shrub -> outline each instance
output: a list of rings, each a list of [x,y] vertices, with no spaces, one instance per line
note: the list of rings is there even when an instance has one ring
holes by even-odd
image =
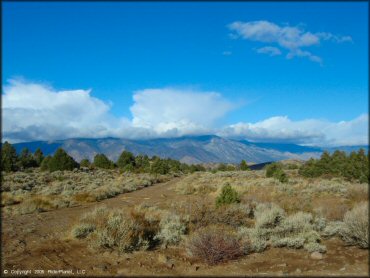
[[[238,258],[238,257],[242,256],[243,252],[242,247],[236,235],[230,230],[224,227],[220,226],[207,226],[209,227],[202,228],[195,232],[190,238],[187,243],[187,248],[189,253],[195,258],[202,260],[208,264],[212,265]]]
[[[239,238],[241,239],[243,247],[244,254],[247,254],[255,252],[260,253],[258,252],[263,252],[267,247],[267,243],[269,231],[265,229],[261,228],[251,228],[241,227],[238,231]]]
[[[155,237],[159,229],[159,221],[155,220],[150,220],[146,218],[145,213],[133,210],[127,214],[117,210],[110,211],[103,207],[84,215],[80,220],[80,222],[95,227],[94,231],[89,238],[92,243],[91,245],[95,247],[116,249],[120,252],[129,252],[140,249],[148,249],[153,247],[159,242]]]
[[[44,155],[41,149],[39,148],[37,149],[36,150],[33,156],[35,161],[36,161],[37,166],[41,166],[41,164],[44,158]]]
[[[276,172],[280,170],[282,170],[282,166],[281,163],[272,163],[265,166],[266,173],[266,177],[273,177],[275,173]]]
[[[269,203],[265,204],[258,204],[255,210],[255,214],[254,215],[256,220],[255,224],[257,228],[273,228],[280,224],[283,219],[284,219],[285,215],[285,213],[283,209],[282,209],[278,206],[272,203]]]
[[[42,197],[32,197],[34,198],[27,199],[21,204],[20,211],[21,214],[27,214],[35,212],[43,212],[51,210],[55,208],[55,206],[49,199]]]
[[[48,156],[44,158],[40,166],[41,167],[41,171],[47,171],[49,168],[49,164],[51,160],[52,157],[50,156]]]
[[[185,224],[181,222],[181,220],[179,216],[172,213],[170,213],[165,215],[161,220],[159,224],[160,230],[160,231],[155,237],[155,239],[159,239],[166,247],[169,244],[177,244],[181,239],[182,235],[186,232],[186,228],[187,228]]]
[[[229,225],[233,227],[238,227],[243,225],[247,225],[250,223],[251,219],[250,219],[253,214],[253,208],[249,205],[242,204],[238,203],[240,204],[232,204],[226,207],[220,207],[211,213],[211,220],[215,223],[224,224]]]
[[[343,240],[351,245],[356,245],[362,248],[369,248],[369,214],[368,205],[367,201],[357,205],[350,211],[345,214],[344,219],[344,223],[343,228],[340,233]]]
[[[79,167],[79,164],[70,156],[66,153],[63,149],[59,148],[50,160],[48,164],[48,169],[50,172],[67,170],[72,170]]]
[[[95,230],[95,226],[91,224],[87,224],[83,223],[76,226],[72,229],[72,236],[76,238],[84,238],[86,237]]]
[[[239,165],[239,169],[243,171],[250,170],[250,169],[247,164],[245,160],[242,160],[240,164]]]
[[[114,167],[114,163],[107,158],[104,154],[99,154],[95,155],[93,163],[95,167],[105,169],[113,169]]]
[[[1,170],[7,172],[19,170],[17,165],[18,159],[15,148],[9,143],[6,140],[1,146]]]
[[[239,195],[238,195],[237,191],[232,188],[229,184],[225,184],[227,185],[223,186],[222,190],[220,194],[216,199],[216,207],[219,207],[226,204],[239,203],[240,201]]]
[[[132,153],[127,151],[123,151],[117,161],[117,166],[122,169],[127,170],[132,170],[135,166],[135,157]]]
[[[89,160],[85,158],[86,159],[82,159],[80,162],[80,167],[90,168],[91,166],[91,164]]]
[[[287,174],[281,169],[279,169],[275,171],[273,175],[274,177],[274,178],[278,179],[281,183],[287,183],[289,180]]]
[[[344,223],[340,221],[332,221],[327,224],[322,233],[323,236],[325,237],[340,236],[341,232],[343,229],[343,227]]]

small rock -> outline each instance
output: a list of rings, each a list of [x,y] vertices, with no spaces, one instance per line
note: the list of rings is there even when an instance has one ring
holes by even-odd
[[[339,270],[341,271],[345,271],[347,269],[344,267]]]
[[[137,264],[141,267],[143,267],[143,263],[141,262],[140,262]]]
[[[294,271],[297,273],[301,273],[302,272],[300,268],[298,268]]]
[[[169,263],[171,262],[167,263],[166,262],[166,267],[170,269],[173,269],[175,267],[174,263]]]
[[[163,254],[159,254],[157,258],[158,262],[161,263],[166,264],[168,263],[170,258],[167,256]]]
[[[281,264],[276,265],[279,267],[287,267],[287,264],[285,263]]]
[[[310,257],[315,260],[319,260],[323,259],[323,255],[321,253],[317,252],[312,252],[314,253],[311,253]]]
[[[102,255],[105,257],[109,257],[110,256],[110,252],[108,251],[104,252]]]

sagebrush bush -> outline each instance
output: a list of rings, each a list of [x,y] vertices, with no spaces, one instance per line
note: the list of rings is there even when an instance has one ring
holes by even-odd
[[[236,234],[232,231],[222,226],[209,226],[200,229],[191,235],[187,243],[187,249],[191,256],[197,259],[199,259],[211,265],[235,259],[243,255],[243,249],[241,244]]]
[[[369,248],[369,211],[367,201],[357,205],[351,210],[347,212],[344,216],[344,223],[343,228],[340,233],[344,241],[351,245],[356,245],[362,248]]]
[[[155,239],[159,239],[166,247],[169,244],[175,244],[179,243],[182,237],[185,233],[187,228],[185,223],[183,223],[178,215],[171,213],[167,213],[160,221],[159,225],[160,229],[159,233],[155,236]]]
[[[298,212],[292,215],[286,216],[284,210],[273,204],[270,203],[266,204],[258,204],[255,210],[255,228],[249,228],[243,227],[239,229],[239,236],[244,244],[244,253],[253,252],[261,252],[269,245],[276,247],[285,247],[297,249],[303,248],[310,252],[316,251],[321,252],[326,252],[326,247],[320,244],[321,239],[319,234],[315,229],[319,230],[323,229],[322,224],[319,219],[315,219],[310,213]]]
[[[325,237],[340,236],[342,229],[343,231],[344,223],[341,221],[332,221],[328,223],[327,224],[325,228],[322,233],[323,236]]]
[[[72,236],[76,238],[84,238],[86,237],[95,230],[95,226],[91,224],[88,224],[83,223],[76,225],[72,230]]]
[[[89,238],[92,247],[115,249],[120,252],[129,252],[141,249],[150,249],[160,242],[155,238],[159,230],[159,220],[147,219],[145,214],[141,211],[132,210],[128,214],[118,210],[109,210],[104,207],[100,207],[82,216],[80,222],[88,227],[94,227],[94,230]],[[82,232],[78,230],[74,232]]]
[[[219,207],[226,204],[238,203],[240,202],[240,198],[238,192],[234,189],[229,184],[225,184],[227,185],[223,186],[222,190],[220,194],[216,199],[216,207]]]
[[[275,204],[271,203],[266,203],[268,204],[262,203],[264,204],[258,204],[255,210],[254,214],[256,221],[255,226],[261,228],[273,228],[277,226],[284,219],[285,215],[285,211]]]

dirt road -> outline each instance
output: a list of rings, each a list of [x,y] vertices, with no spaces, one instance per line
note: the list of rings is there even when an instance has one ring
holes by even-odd
[[[11,276],[11,270],[39,270],[44,272],[44,277],[50,271],[64,270],[69,277],[73,271],[75,276],[82,275],[92,276],[97,275],[130,275],[218,275],[270,275],[333,275],[333,274],[346,276],[360,275],[365,277],[368,273],[368,251],[359,249],[355,247],[347,247],[338,239],[332,239],[323,243],[327,246],[328,251],[321,260],[313,260],[308,253],[303,250],[294,250],[273,248],[259,254],[252,254],[235,261],[212,267],[192,262],[187,258],[183,247],[170,248],[151,251],[140,251],[125,255],[120,255],[115,252],[108,252],[100,253],[86,246],[86,242],[70,238],[69,232],[73,224],[77,222],[81,215],[98,205],[105,205],[110,208],[116,208],[125,209],[143,203],[153,204],[159,206],[192,197],[178,195],[174,190],[177,182],[182,178],[175,178],[167,183],[158,184],[133,192],[122,194],[114,198],[95,203],[41,213],[36,213],[14,217],[3,215],[2,222],[2,269],[8,271],[7,276]],[[60,271],[56,276],[64,276]]]

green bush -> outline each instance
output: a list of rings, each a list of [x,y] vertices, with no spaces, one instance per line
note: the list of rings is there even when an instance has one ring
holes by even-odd
[[[226,204],[239,203],[240,201],[239,195],[236,190],[232,188],[229,184],[225,184],[227,185],[223,186],[222,190],[220,194],[216,199],[216,207],[219,207]]]
[[[356,205],[352,210],[347,212],[344,217],[344,224],[342,229],[340,232],[342,239],[346,242],[351,245],[356,245],[362,248],[369,248],[369,211],[367,202],[363,202],[363,203]]]
[[[86,159],[82,159],[80,162],[80,167],[90,168],[91,167],[91,163],[90,163],[89,159],[85,158]]]
[[[362,148],[357,152],[352,152],[348,157],[345,152],[337,150],[331,155],[325,150],[319,159],[311,159],[301,166],[299,170],[299,174],[306,177],[317,177],[321,176],[328,177],[335,177],[340,176],[344,177],[349,180],[357,180],[363,183],[369,183],[369,154],[366,155],[364,150]]]
[[[243,171],[250,170],[250,169],[247,164],[245,160],[242,160],[240,164],[239,165],[239,169]]]
[[[70,156],[62,149],[60,147],[55,153],[48,163],[48,169],[50,172],[67,170],[72,170],[79,167],[79,164]]]
[[[277,169],[273,175],[273,177],[277,179],[282,183],[287,183],[289,180],[287,175],[282,169],[278,169],[278,171]]]
[[[117,161],[117,166],[121,169],[130,171],[134,169],[135,165],[135,157],[132,153],[127,151],[123,151],[119,157]]]
[[[265,166],[266,173],[266,177],[273,177],[277,171],[282,171],[283,167],[282,167],[281,163],[272,163]]]
[[[18,159],[17,154],[15,149],[11,144],[6,141],[6,142],[1,145],[1,170],[7,172],[14,171],[18,170],[18,164],[17,166]]]
[[[49,164],[52,158],[51,156],[48,156],[44,158],[40,166],[41,170],[41,171],[45,171],[49,170]]]
[[[114,167],[114,163],[107,158],[104,154],[96,154],[94,158],[93,165],[98,168],[107,169],[113,169]]]

